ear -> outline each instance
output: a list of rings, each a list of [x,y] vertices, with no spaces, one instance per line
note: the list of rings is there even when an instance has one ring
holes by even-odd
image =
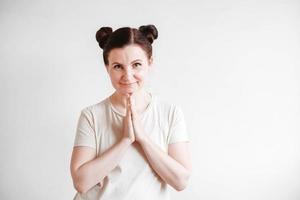
[[[107,73],[108,71],[108,67],[110,66],[106,65],[105,66]]]
[[[149,60],[149,66],[152,66],[153,62],[153,57],[151,56]]]

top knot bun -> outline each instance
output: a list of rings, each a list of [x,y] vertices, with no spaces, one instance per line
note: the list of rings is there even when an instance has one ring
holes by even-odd
[[[109,65],[108,56],[112,49],[117,48],[122,48],[127,45],[138,45],[146,54],[148,59],[151,59],[152,55],[152,44],[154,40],[158,38],[158,32],[155,26],[151,24],[147,25],[143,25],[138,28],[124,27],[119,28],[115,31],[110,27],[102,27],[96,32],[95,36],[98,43],[100,47],[103,51],[103,58],[105,66]]]
[[[151,45],[156,38],[157,40],[158,34],[158,32],[155,26],[150,24],[151,25],[144,25],[139,27],[139,31],[145,36],[150,43]]]
[[[111,27],[101,27],[96,33],[96,39],[99,44],[100,48],[104,49],[102,48],[104,48],[106,43],[107,43],[109,37],[112,33],[113,31]]]

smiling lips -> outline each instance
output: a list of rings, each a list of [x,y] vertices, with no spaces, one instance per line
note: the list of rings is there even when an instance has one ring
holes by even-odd
[[[137,82],[134,82],[134,83],[125,84],[121,83],[121,85],[125,86],[129,86],[134,84],[135,83]]]

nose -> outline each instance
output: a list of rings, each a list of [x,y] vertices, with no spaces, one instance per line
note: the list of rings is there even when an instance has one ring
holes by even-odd
[[[125,71],[123,76],[124,80],[128,81],[129,80],[130,80],[133,75],[133,71],[129,68],[128,67]]]

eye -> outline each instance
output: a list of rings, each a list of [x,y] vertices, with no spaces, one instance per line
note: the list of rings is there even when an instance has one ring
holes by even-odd
[[[117,70],[121,69],[122,68],[121,65],[114,65],[113,68]]]
[[[134,67],[138,67],[142,65],[141,63],[134,63],[133,65]]]

